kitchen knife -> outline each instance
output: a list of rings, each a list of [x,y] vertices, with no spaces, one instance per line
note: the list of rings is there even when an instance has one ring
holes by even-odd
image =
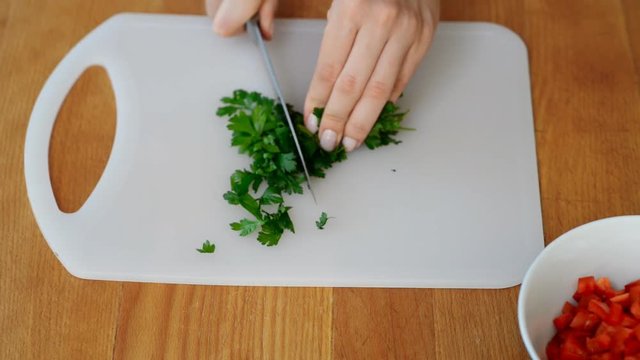
[[[284,112],[288,125],[291,131],[294,142],[303,167],[304,173],[308,188],[312,196],[315,203],[317,204],[316,198],[310,183],[310,178],[304,157],[296,134],[294,125],[291,118],[283,96],[281,90],[274,68],[259,27],[257,18],[255,17],[247,22],[247,30],[251,38],[259,48],[265,64],[273,87]]]

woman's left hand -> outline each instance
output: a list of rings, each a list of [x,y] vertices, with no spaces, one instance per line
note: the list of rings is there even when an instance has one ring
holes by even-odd
[[[361,145],[375,123],[387,100],[396,101],[429,48],[439,16],[439,0],[334,0],[327,16],[328,20],[321,46],[318,60],[306,99],[304,111],[306,126],[313,132],[319,131],[320,143],[325,150],[332,151],[341,141],[347,151],[352,151]],[[311,113],[315,107],[325,107],[324,113],[318,130],[318,119]]]

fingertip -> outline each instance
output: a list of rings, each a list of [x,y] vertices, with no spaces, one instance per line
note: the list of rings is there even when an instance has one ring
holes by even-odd
[[[260,29],[263,36],[266,40],[270,40],[273,38],[274,30],[274,21],[273,17],[265,15],[261,17],[260,24]]]
[[[320,145],[325,151],[329,152],[334,150],[336,146],[337,142],[337,135],[335,131],[331,129],[326,129],[322,131],[320,138]]]
[[[264,23],[264,25],[261,21],[261,33],[264,39],[267,40],[272,40],[273,36],[273,22],[269,23],[270,24]]]
[[[228,29],[229,27],[224,17],[221,16],[219,12],[214,19],[213,22],[212,28],[215,33],[221,36],[228,36],[230,35],[230,31]]]
[[[274,32],[274,23],[273,19],[272,19],[268,27],[268,33],[270,38],[273,38]]]
[[[305,122],[305,124],[307,128],[311,133],[315,134],[318,130],[319,119],[318,119],[316,115],[311,112],[307,118]]]
[[[218,35],[221,36],[225,36],[222,32],[219,26],[214,21],[212,28],[213,32]]]
[[[342,141],[342,144],[347,152],[351,152],[358,148],[358,141],[348,136],[345,136]]]
[[[311,100],[307,99],[305,102],[304,109],[303,111],[305,124],[309,130],[313,133],[317,133],[320,127],[321,120],[314,114],[314,110],[322,106],[313,103]]]
[[[277,5],[277,1],[272,0],[268,0],[264,2],[259,11],[260,25],[262,34],[265,39],[269,40],[273,38],[274,30],[274,21],[275,13]]]

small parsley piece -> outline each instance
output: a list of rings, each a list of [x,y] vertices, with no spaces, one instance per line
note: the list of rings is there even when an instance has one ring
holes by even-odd
[[[246,236],[254,232],[260,224],[260,222],[258,221],[247,220],[246,218],[239,221],[240,222],[235,222],[230,224],[231,229],[235,231],[238,231],[240,236]]]
[[[210,242],[211,241],[207,240],[202,244],[202,248],[197,248],[196,250],[200,253],[214,253],[216,248],[215,244],[210,243]]]
[[[302,194],[305,179],[301,162],[297,155],[296,147],[282,108],[279,103],[256,92],[249,92],[245,90],[235,90],[232,95],[221,100],[222,104],[215,113],[219,116],[228,118],[227,128],[231,131],[231,145],[238,148],[239,153],[248,155],[252,160],[249,169],[236,170],[230,177],[230,190],[222,196],[229,204],[243,207],[254,219],[245,218],[230,224],[231,229],[243,236],[258,232],[257,241],[266,246],[277,245],[285,231],[296,232],[290,216],[291,207],[285,205],[283,194]],[[331,152],[326,152],[320,146],[317,135],[313,134],[304,126],[303,115],[287,105],[303,153],[305,157],[310,176],[324,178],[328,169],[338,162],[346,160],[347,154],[343,145]],[[401,143],[393,137],[401,130],[412,130],[399,126],[407,112],[400,112],[397,106],[389,101],[384,107],[377,121],[364,143],[370,150],[385,145]],[[324,213],[316,224],[320,230],[327,224],[328,216]],[[324,109],[317,108],[312,111],[321,120]]]
[[[326,212],[322,212],[319,219],[315,222],[317,227],[319,230],[323,230],[327,222],[330,217],[328,217]]]

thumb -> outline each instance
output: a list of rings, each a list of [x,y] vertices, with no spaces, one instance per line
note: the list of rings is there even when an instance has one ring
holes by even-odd
[[[213,22],[213,28],[216,33],[222,36],[229,36],[234,35],[242,31],[246,22],[259,11],[258,10],[262,1],[260,0],[245,0],[241,1],[233,0],[223,0],[219,7]]]

